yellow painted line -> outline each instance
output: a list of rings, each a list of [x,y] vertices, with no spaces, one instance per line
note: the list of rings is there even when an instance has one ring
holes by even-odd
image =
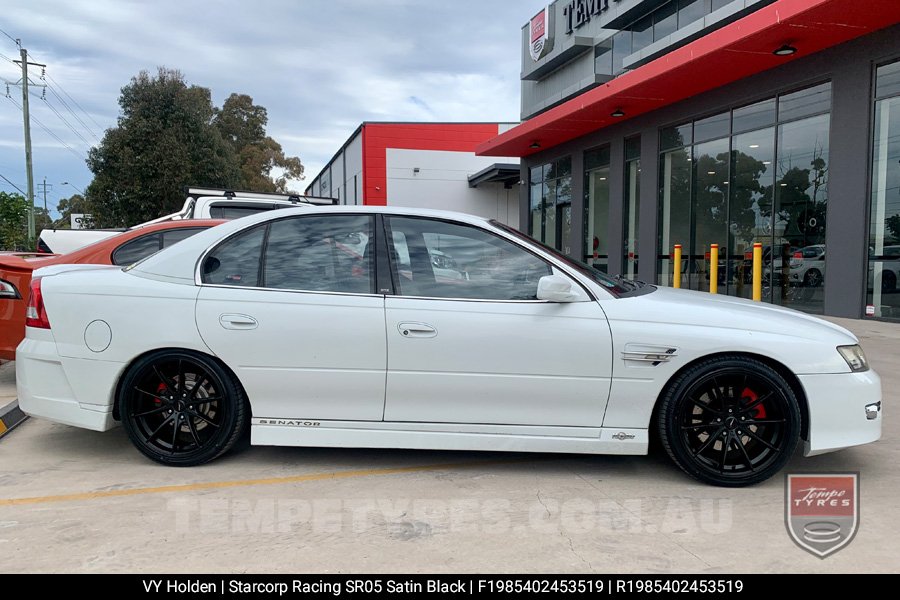
[[[0,435],[4,434],[7,430],[8,429],[5,423],[1,420],[0,421]]]
[[[205,490],[299,483],[318,481],[401,474],[500,464],[520,461],[494,461],[476,461],[464,463],[450,463],[388,468],[330,472],[281,477],[239,480],[204,482],[197,483],[76,493],[22,498],[0,499],[0,506],[15,506],[98,499],[179,492],[189,492]]]

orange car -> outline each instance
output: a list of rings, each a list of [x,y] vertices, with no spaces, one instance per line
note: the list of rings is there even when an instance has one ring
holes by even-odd
[[[86,264],[129,265],[163,248],[173,244],[205,229],[227,221],[216,219],[166,221],[127,231],[84,247],[68,254],[52,255],[17,253],[0,254],[0,359],[15,360],[15,349],[24,337],[27,296],[33,271],[41,267],[59,264]]]

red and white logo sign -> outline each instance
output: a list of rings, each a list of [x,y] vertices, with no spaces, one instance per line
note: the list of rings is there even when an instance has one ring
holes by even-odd
[[[551,27],[549,6],[545,8],[531,19],[530,26],[529,47],[531,56],[535,62],[547,54],[552,48],[552,40],[550,36],[550,31]]]
[[[857,532],[859,523],[859,473],[814,474],[788,474],[786,478],[785,506],[785,520],[788,533],[797,545],[820,558],[824,558],[848,545]]]

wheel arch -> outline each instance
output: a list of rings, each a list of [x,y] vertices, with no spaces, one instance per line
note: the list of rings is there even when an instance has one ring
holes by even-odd
[[[215,362],[231,375],[240,387],[247,399],[247,406],[250,410],[248,414],[252,414],[252,403],[247,395],[246,390],[236,373],[223,361],[218,357],[207,352],[200,351],[194,348],[174,347],[161,347],[148,350],[132,358],[121,371],[116,382],[113,398],[113,418],[119,422],[121,419],[119,408],[119,396],[121,391],[121,387],[128,374],[137,362],[149,355],[161,352],[171,351],[172,352],[186,352],[202,356]]]
[[[650,428],[654,438],[657,434],[657,418],[661,400],[675,381],[682,373],[698,364],[715,358],[726,357],[752,358],[767,365],[780,374],[789,384],[797,399],[800,409],[800,419],[801,423],[800,434],[801,439],[808,440],[809,422],[809,409],[807,397],[798,377],[784,364],[767,356],[755,353],[743,351],[731,351],[727,352],[719,352],[700,356],[689,362],[673,373],[662,387],[655,401],[650,422]]]

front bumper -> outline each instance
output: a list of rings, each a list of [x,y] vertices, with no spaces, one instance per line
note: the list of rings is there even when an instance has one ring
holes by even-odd
[[[117,425],[112,413],[112,404],[108,394],[95,394],[91,388],[103,385],[103,380],[112,374],[114,365],[100,361],[75,361],[59,357],[50,331],[35,330],[19,346],[16,353],[16,382],[19,407],[28,415],[82,428],[99,431],[106,431]],[[68,376],[67,372],[76,377],[75,386]],[[70,364],[68,372],[63,363],[82,363]],[[85,396],[80,399],[75,389]]]
[[[809,409],[809,433],[804,445],[804,456],[812,456],[854,446],[870,443],[879,440],[882,432],[882,417],[881,406],[882,398],[880,377],[873,370],[860,373],[803,375],[798,376],[805,392]]]

